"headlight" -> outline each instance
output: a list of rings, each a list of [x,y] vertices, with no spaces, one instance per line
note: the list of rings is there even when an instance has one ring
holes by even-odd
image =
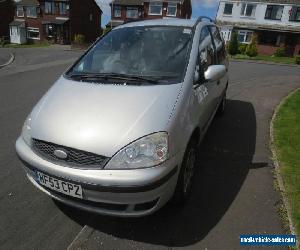
[[[125,147],[115,154],[105,167],[105,169],[128,169],[145,168],[155,166],[162,163],[168,159],[168,134],[165,132],[159,132],[149,135],[137,140]]]
[[[31,146],[31,118],[29,117],[27,117],[24,123],[22,130],[22,137],[27,145],[30,146]]]

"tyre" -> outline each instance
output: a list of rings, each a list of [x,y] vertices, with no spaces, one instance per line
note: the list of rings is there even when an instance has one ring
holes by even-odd
[[[192,187],[192,182],[195,170],[196,161],[197,157],[197,149],[195,141],[191,141],[188,146],[185,153],[180,171],[178,178],[177,183],[172,201],[175,204],[180,205],[184,205],[190,196]]]

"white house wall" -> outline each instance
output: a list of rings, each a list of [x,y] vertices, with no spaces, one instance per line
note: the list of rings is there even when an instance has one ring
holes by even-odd
[[[290,27],[300,27],[300,23],[298,22],[289,21],[289,10],[296,5],[286,4],[268,3],[245,1],[244,2],[238,1],[220,1],[220,3],[216,19],[217,21],[234,23],[245,23],[245,25],[250,24],[254,24],[258,26],[269,25],[274,25],[279,26],[283,29],[287,29]],[[265,19],[265,16],[267,5],[283,5],[284,7],[281,20],[271,20]],[[243,3],[247,3],[256,4],[255,17],[244,17],[240,15],[242,6]],[[232,15],[227,15],[223,14],[224,10],[225,3],[233,3]]]

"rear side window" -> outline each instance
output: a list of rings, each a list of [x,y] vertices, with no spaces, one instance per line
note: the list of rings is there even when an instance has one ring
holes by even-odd
[[[210,26],[210,29],[214,43],[216,52],[216,57],[217,63],[222,64],[224,61],[226,57],[226,52],[224,43],[222,39],[219,31],[217,27],[215,26]]]

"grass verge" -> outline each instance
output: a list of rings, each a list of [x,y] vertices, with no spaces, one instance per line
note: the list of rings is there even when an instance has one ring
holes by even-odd
[[[50,43],[46,41],[44,42],[43,42],[32,44],[8,44],[4,45],[4,48],[31,48],[46,47],[50,46]]]
[[[276,63],[289,64],[296,64],[295,62],[295,58],[293,57],[280,57],[270,56],[262,55],[258,55],[254,57],[250,57],[246,55],[240,54],[238,54],[230,57],[233,59],[237,59],[244,60],[242,59],[251,60],[263,61]]]
[[[288,97],[278,110],[273,124],[274,138],[274,144],[277,157],[280,166],[279,171],[282,177],[286,193],[287,198],[289,202],[290,211],[292,219],[299,240],[300,232],[300,88],[298,90]]]

